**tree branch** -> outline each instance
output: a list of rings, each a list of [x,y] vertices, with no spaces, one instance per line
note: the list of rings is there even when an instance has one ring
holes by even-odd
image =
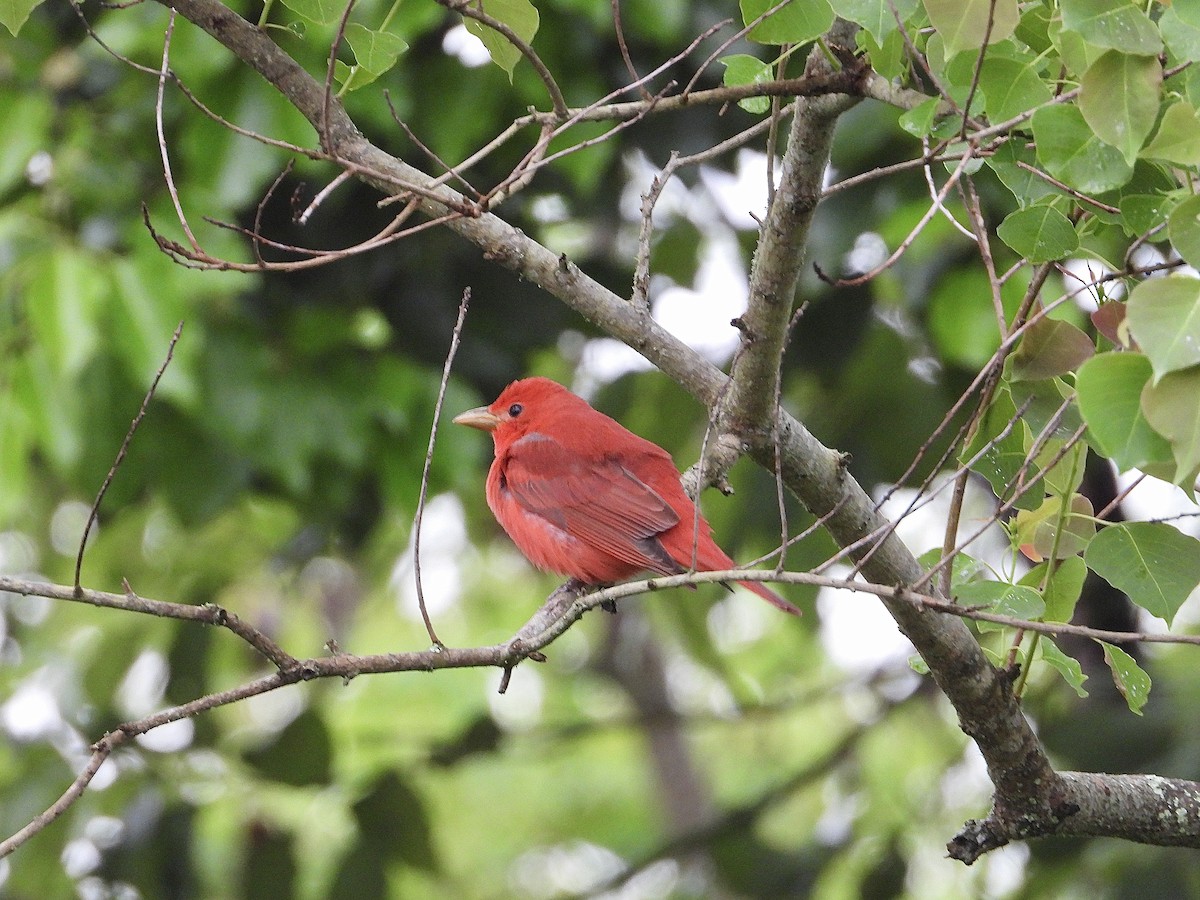
[[[1058,802],[1072,783],[1055,773],[1002,673],[991,666],[971,632],[956,616],[935,615],[896,596],[884,599],[885,605],[925,660],[935,681],[956,709],[962,730],[979,744],[996,791],[996,809],[1006,817],[1063,824],[1077,811]],[[711,409],[728,379],[700,355],[661,328],[644,312],[603,287],[572,264],[490,213],[448,220],[446,226],[480,247],[488,258],[542,288],[609,334],[631,346]],[[257,28],[214,0],[176,0],[171,4],[180,15],[200,26],[277,88],[317,128],[326,152],[365,181],[391,195],[411,186],[422,211],[433,218],[464,207],[463,197],[371,144],[356,128],[339,102],[331,100],[325,121],[323,87]],[[859,484],[847,473],[842,456],[823,446],[794,417],[779,415],[783,480],[816,516],[827,516],[826,526],[839,544],[846,547],[888,525]],[[920,564],[895,536],[889,533],[871,548],[861,572],[877,585],[901,586],[915,582],[923,574]],[[481,650],[379,657],[379,671],[394,671],[406,665],[503,665],[521,656],[509,644]],[[795,153],[813,157],[812,166],[825,151],[813,128],[829,129],[843,100],[827,100],[812,109],[808,126],[794,128]],[[752,457],[771,472],[775,466],[775,451],[769,430],[749,447]],[[587,608],[575,600],[561,620],[563,630]],[[315,676],[332,671],[330,661],[315,661]]]

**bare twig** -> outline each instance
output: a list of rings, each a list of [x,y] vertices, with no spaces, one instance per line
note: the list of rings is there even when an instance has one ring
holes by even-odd
[[[420,557],[421,528],[428,489],[428,483],[436,442],[436,435],[452,365],[458,349],[471,297],[471,290],[469,286],[464,289],[445,362],[435,405],[429,440],[422,473],[417,508],[414,519],[414,536],[413,557],[415,586],[420,612],[429,636],[435,647],[444,648],[444,644],[436,634],[426,605],[421,576]]]
[[[820,269],[816,270],[822,278],[837,287],[857,286],[871,280],[894,265],[903,255],[937,213],[948,194],[960,179],[973,156],[971,151],[964,153],[954,171],[938,193],[930,207],[888,258],[869,271],[850,278],[838,279],[829,279]]]
[[[385,90],[384,97],[393,120],[405,133],[418,149],[442,169],[445,175],[456,181],[471,195],[477,198],[482,195],[465,178],[457,168],[448,164],[414,132],[408,124],[402,120],[392,101],[390,92]]]
[[[337,176],[318,192],[310,203],[301,213],[296,220],[298,224],[305,225],[318,207],[328,196],[351,177],[351,173],[342,170]]]
[[[114,745],[111,741],[97,745],[84,768],[67,789],[51,806],[36,816],[26,825],[8,838],[0,842],[0,859],[6,857],[48,826],[66,811],[81,797],[101,766],[110,754]]]
[[[1021,160],[1016,160],[1016,166],[1021,169],[1027,171],[1081,203],[1086,204],[1107,213],[1115,215],[1121,214],[1119,208],[1104,203],[1068,185],[1044,171]]]
[[[133,419],[124,439],[92,505],[81,537],[74,570],[74,589],[77,594],[81,591],[81,571],[84,554],[88,538],[98,516],[100,506],[117,472],[125,457],[133,437],[145,416],[149,404],[167,367],[172,360],[175,347],[180,337],[184,323],[180,321],[170,340],[166,356],[157,371],[137,413]]]
[[[922,138],[922,146],[924,150],[923,159],[925,163],[922,170],[931,199],[935,203],[945,219],[958,231],[972,241],[978,240],[972,231],[962,224],[945,205],[939,195],[932,168],[932,161],[937,157],[937,153],[931,152],[928,138]]]
[[[611,6],[615,33],[621,55],[631,78],[635,84],[640,81],[628,48],[622,24],[620,8],[620,0],[611,0]],[[639,91],[642,96],[643,100],[649,100],[651,95],[644,85],[639,85]]]
[[[164,93],[169,71],[169,53],[175,22],[176,14],[173,10],[170,15],[164,38],[161,67],[159,73],[155,105],[155,115],[156,131],[165,180],[177,217],[193,251],[200,252],[200,247],[191,229],[183,209],[174,180],[165,135],[163,109]]]
[[[990,0],[987,19],[982,42],[975,63],[971,81],[966,98],[963,104],[964,114],[960,134],[961,139],[966,140],[969,121],[968,115],[976,93],[978,89],[982,68],[985,61],[995,22],[995,12],[997,0]]]
[[[113,609],[165,618],[194,622],[225,628],[244,640],[279,669],[288,669],[296,664],[296,660],[281,649],[268,637],[242,620],[233,613],[218,605],[174,603],[139,596],[126,584],[124,593],[120,594],[33,581],[0,575],[0,590],[24,596],[38,596],[52,599],[82,603],[100,608]]]
[[[437,0],[440,4],[465,16],[476,20],[500,34],[507,40],[528,60],[543,83],[549,95],[556,118],[562,120],[569,116],[568,108],[562,93],[549,69],[527,41],[522,38],[508,25],[485,12],[480,4],[474,3],[470,0]]]
[[[683,90],[682,95],[685,99],[690,96],[693,88],[711,64],[715,61],[731,46],[768,18],[776,14],[789,4],[790,0],[781,0],[744,25],[718,45],[700,65]],[[727,19],[718,24],[723,28],[733,23],[733,19]]]
[[[989,283],[993,308],[1001,341],[1007,336],[1010,326],[1006,319],[1000,282],[996,270],[989,237],[982,206],[970,175],[965,175],[960,181],[958,187],[970,220],[973,233],[972,238],[978,246],[980,258],[984,265]]]
[[[318,130],[319,139],[322,150],[329,151],[333,144],[330,134],[331,113],[333,106],[333,87],[338,51],[345,37],[345,32],[351,12],[352,12],[357,0],[346,0],[346,4],[338,23],[337,29],[329,50],[322,101],[322,110]]]

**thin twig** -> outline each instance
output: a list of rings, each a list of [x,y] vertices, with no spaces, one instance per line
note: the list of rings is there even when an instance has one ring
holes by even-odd
[[[97,519],[100,506],[106,493],[125,457],[131,442],[145,415],[159,383],[167,367],[172,360],[175,347],[180,338],[184,322],[180,321],[173,334],[169,344],[166,356],[157,371],[137,413],[133,419],[124,439],[91,507],[80,542],[77,554],[74,573],[74,589],[77,595],[81,590],[81,568],[88,537]]]
[[[481,4],[470,0],[436,0],[443,6],[475,20],[500,34],[529,61],[549,94],[555,116],[559,119],[566,119],[570,114],[563,95],[551,72],[529,43],[519,36],[509,25],[485,12]]]
[[[256,207],[254,221],[251,232],[251,243],[255,258],[259,265],[265,267],[266,263],[262,255],[262,218],[268,204],[279,186],[292,170],[293,162],[290,158],[284,168],[269,187]]]
[[[622,24],[620,8],[620,0],[611,0],[611,7],[615,33],[621,55],[631,79],[636,83],[640,80],[628,49]],[[649,100],[651,95],[644,85],[639,85],[639,91],[642,96],[643,100]]]
[[[959,221],[945,205],[939,197],[931,163],[937,154],[930,151],[928,138],[922,138],[922,146],[924,151],[923,158],[925,163],[922,170],[930,196],[946,220],[958,231],[972,241],[977,241],[976,235]]]
[[[840,279],[831,279],[818,268],[815,270],[822,279],[838,287],[857,286],[871,280],[894,265],[904,254],[932,219],[948,194],[953,188],[965,171],[968,164],[973,157],[971,150],[965,153],[929,208],[910,232],[889,257],[868,272],[850,278]]]
[[[130,58],[116,51],[100,37],[84,14],[82,8],[82,3],[72,2],[70,6],[76,14],[90,38],[106,52],[115,59],[135,70],[156,77],[160,77],[160,71],[136,62]],[[127,5],[134,5],[142,0],[131,0],[130,4],[100,4],[104,8],[123,8]]]
[[[958,161],[963,156],[962,152],[947,153],[943,152],[927,156],[922,156],[885,166],[881,166],[841,180],[824,188],[822,195],[822,200],[837,193],[858,187],[876,180],[917,168],[926,168],[930,163]],[[1004,142],[998,140],[995,145],[990,145],[986,148],[973,151],[974,157],[978,159],[988,158],[994,154],[994,147]],[[932,193],[936,197],[936,189]]]
[[[1016,160],[1016,167],[1027,171],[1080,202],[1087,204],[1107,213],[1115,215],[1121,214],[1119,208],[1104,203],[1091,197],[1055,178],[1044,171],[1021,160]]]
[[[6,857],[48,826],[66,811],[81,797],[101,766],[111,753],[112,744],[104,743],[95,748],[86,765],[68,788],[53,804],[8,838],[0,842],[0,859]]]
[[[421,528],[427,495],[429,478],[436,442],[436,435],[452,365],[458,349],[471,297],[470,286],[464,288],[452,337],[444,365],[434,410],[429,440],[422,473],[417,508],[414,519],[414,541],[413,554],[415,585],[419,608],[429,636],[435,647],[444,648],[444,644],[436,634],[426,605],[422,583],[420,561]]]
[[[973,233],[972,238],[978,246],[981,261],[983,262],[991,290],[991,298],[1001,340],[1005,338],[1010,330],[1005,315],[1000,283],[991,249],[987,225],[985,221],[981,203],[969,174],[963,176],[959,183],[958,188],[970,221]]]
[[[334,101],[333,88],[338,53],[345,36],[345,32],[350,15],[354,8],[356,0],[346,0],[346,5],[339,20],[337,29],[330,47],[324,84],[322,112],[318,134],[321,148],[327,151],[332,145],[329,128],[332,106]]]
[[[169,53],[175,22],[176,13],[173,9],[170,14],[164,40],[161,65],[158,81],[155,106],[155,118],[157,139],[167,187],[180,224],[193,250],[197,253],[201,252],[200,246],[191,229],[183,209],[174,180],[165,135],[163,108],[165,86],[169,71]]]
[[[301,225],[306,225],[311,216],[319,206],[330,194],[351,177],[351,173],[343,170],[331,181],[317,193],[309,204],[296,219],[297,223]]]
[[[963,107],[964,112],[960,134],[960,139],[967,140],[968,114],[979,86],[980,77],[995,23],[996,0],[990,0],[988,14],[981,46],[975,62],[971,81]]]
[[[65,793],[48,809],[0,845],[1,859],[50,824],[81,796],[105,758],[121,742],[172,722],[306,680],[321,678],[352,678],[362,675],[392,672],[492,666],[509,669],[523,658],[545,658],[538,652],[563,634],[589,610],[612,601],[667,588],[732,580],[786,583],[855,591],[896,599],[955,616],[1051,635],[1070,634],[1111,643],[1151,642],[1200,646],[1200,635],[1157,634],[1107,631],[1075,625],[1022,620],[952,603],[916,591],[797,572],[734,569],[729,571],[694,573],[635,581],[579,596],[556,591],[547,602],[513,638],[504,643],[477,648],[439,649],[404,653],[357,656],[345,654],[298,660],[288,668],[229,690],[212,693],[115,728],[93,746],[93,756]],[[20,583],[32,595],[68,600],[74,599],[70,587]],[[15,580],[0,575],[0,590],[10,590],[18,585]]]
[[[731,46],[768,18],[781,11],[792,0],[782,0],[764,11],[748,23],[745,24],[713,50],[697,69],[682,92],[684,98],[688,98],[696,84],[710,65],[715,61]],[[727,19],[719,23],[722,28],[733,23],[733,19]]]
[[[460,173],[456,168],[443,161],[441,157],[418,136],[407,123],[402,120],[392,100],[390,91],[384,90],[383,95],[393,120],[405,133],[418,149],[443,170],[445,176],[452,178],[458,182],[466,192],[477,198],[482,195]]]

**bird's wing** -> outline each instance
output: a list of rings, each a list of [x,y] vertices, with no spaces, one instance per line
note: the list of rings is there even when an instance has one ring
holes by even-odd
[[[584,455],[570,451],[553,439],[535,432],[519,440],[510,448],[504,468],[503,486],[525,511],[539,516],[594,548],[636,567],[666,574],[684,571],[659,542],[658,536],[678,523],[680,517],[660,494],[611,456]]]

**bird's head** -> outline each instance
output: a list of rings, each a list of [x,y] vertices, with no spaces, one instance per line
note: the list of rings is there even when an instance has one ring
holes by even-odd
[[[586,407],[586,402],[549,378],[533,377],[513,382],[507,386],[492,404],[468,410],[455,417],[452,422],[486,431],[492,434],[498,447],[505,446],[526,435],[540,430],[554,416],[560,416],[578,406]]]

